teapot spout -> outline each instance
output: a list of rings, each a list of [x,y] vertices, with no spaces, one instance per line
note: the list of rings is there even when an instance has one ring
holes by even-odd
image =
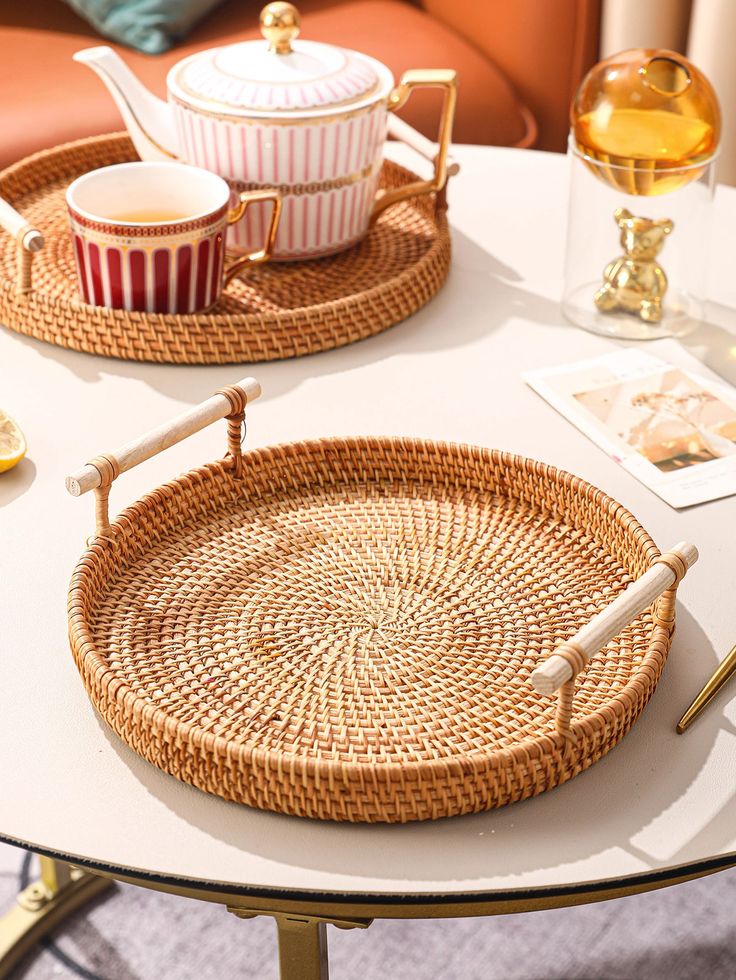
[[[179,155],[176,134],[171,110],[167,103],[153,95],[137,78],[113,49],[104,45],[81,50],[75,53],[72,59],[89,67],[98,74],[118,106],[130,136],[141,159],[148,161],[177,159]]]

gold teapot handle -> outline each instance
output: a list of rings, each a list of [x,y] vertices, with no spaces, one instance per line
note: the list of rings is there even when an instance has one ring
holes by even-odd
[[[265,241],[261,249],[255,251],[239,257],[226,266],[224,272],[224,286],[228,285],[246,265],[268,261],[271,256],[276,235],[282,207],[282,200],[280,194],[274,189],[266,189],[239,192],[239,200],[237,205],[229,210],[227,217],[227,225],[233,224],[242,219],[251,203],[273,201],[273,207]]]
[[[457,72],[451,69],[417,69],[404,72],[399,83],[390,94],[388,101],[388,111],[395,111],[404,105],[413,91],[419,88],[441,88],[444,92],[444,97],[437,142],[438,151],[434,161],[434,175],[429,181],[416,181],[400,187],[389,189],[380,189],[377,193],[371,217],[372,222],[385,208],[408,198],[441,191],[447,180],[447,159],[451,138],[457,98]]]

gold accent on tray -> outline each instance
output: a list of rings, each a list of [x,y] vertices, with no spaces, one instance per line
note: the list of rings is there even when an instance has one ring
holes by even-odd
[[[625,208],[617,208],[613,216],[621,233],[620,240],[625,253],[608,264],[603,273],[604,283],[594,296],[595,305],[603,313],[629,312],[650,323],[659,323],[662,318],[662,302],[668,286],[666,274],[655,259],[675,225],[668,219],[655,220],[634,215]]]
[[[731,678],[736,674],[736,645],[734,645],[695,698],[681,718],[676,727],[677,732],[681,734],[685,732],[696,718],[700,715]]]
[[[246,280],[236,280],[214,309],[205,314],[183,316],[137,313],[87,306],[78,300],[64,194],[70,181],[89,169],[137,159],[127,133],[84,139],[34,155],[0,173],[0,194],[43,232],[47,244],[39,253],[17,248],[14,239],[0,232],[0,322],[13,330],[69,348],[107,356],[170,363],[236,363],[266,361],[324,351],[377,334],[411,315],[429,301],[443,285],[450,265],[451,245],[443,193],[405,201],[388,211],[352,249],[318,260],[254,266]],[[416,179],[415,175],[388,160],[383,166],[379,183],[388,192]]]
[[[686,543],[663,555],[631,513],[594,486],[550,466],[500,451],[410,438],[328,438],[241,452],[241,423],[260,386],[249,377],[119,449],[100,456],[66,479],[72,495],[96,491],[96,535],[73,574],[69,596],[69,632],[73,655],[92,701],[115,732],[146,760],[205,791],[259,808],[321,819],[369,822],[404,822],[482,811],[526,798],[561,784],[598,760],[624,736],[650,698],[665,662],[674,629],[676,587],[698,553]],[[115,477],[223,417],[228,419],[226,456],[171,481],[110,520],[106,496]]]

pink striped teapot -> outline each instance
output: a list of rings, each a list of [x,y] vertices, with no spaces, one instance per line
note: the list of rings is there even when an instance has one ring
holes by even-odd
[[[168,103],[150,94],[111,48],[102,45],[75,53],[74,59],[89,66],[100,76],[115,100],[142,160],[179,160],[217,172],[238,192],[274,187],[282,195],[283,209],[272,258],[283,260],[310,258],[342,251],[365,236],[372,218],[390,205],[405,198],[442,190],[447,178],[447,159],[456,99],[456,73],[448,68],[406,71],[397,86],[387,66],[361,53],[314,41],[298,40],[300,21],[298,11],[289,3],[270,3],[261,13],[262,40],[248,41],[196,53],[177,63],[167,75]],[[389,128],[389,112],[402,107],[415,88],[438,87],[445,91],[437,147],[397,119],[391,128],[433,148],[434,177],[389,190],[378,189],[384,142]],[[263,239],[268,214],[260,204],[229,230],[228,244],[239,250],[253,250]]]

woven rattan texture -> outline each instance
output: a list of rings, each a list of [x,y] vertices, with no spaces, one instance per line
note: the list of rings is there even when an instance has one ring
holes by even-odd
[[[65,188],[73,178],[96,167],[137,159],[131,142],[125,133],[82,140],[36,154],[0,173],[0,194],[45,234],[46,247],[34,257],[32,268],[33,291],[23,295],[16,291],[16,242],[0,232],[0,321],[14,330],[69,348],[112,357],[168,363],[229,363],[265,361],[308,354],[341,346],[374,335],[405,319],[429,301],[443,285],[450,265],[450,237],[445,210],[436,210],[434,195],[402,203],[386,210],[362,243],[337,256],[306,262],[274,263],[251,268],[230,286],[217,306],[210,313],[193,315],[143,314],[88,306],[79,300],[64,197]],[[382,170],[382,186],[392,187],[417,179],[409,171],[387,160]]]
[[[647,613],[596,656],[577,679],[570,739],[554,731],[555,699],[535,695],[529,680],[532,669],[647,568],[659,553],[649,536],[624,508],[590,485],[539,463],[484,449],[410,440],[321,440],[248,452],[237,480],[230,462],[210,464],[155,491],[128,509],[91,545],[75,571],[70,592],[70,633],[74,656],[93,702],[112,728],[137,752],[174,776],[209,792],[257,807],[323,819],[394,822],[441,817],[492,808],[542,792],[568,779],[597,760],[627,732],[654,690],[669,648],[670,634]]]

